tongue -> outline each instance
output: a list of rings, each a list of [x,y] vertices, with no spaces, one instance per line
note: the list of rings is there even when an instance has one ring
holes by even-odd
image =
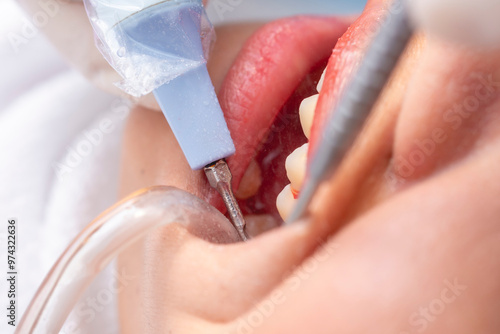
[[[227,161],[233,172],[235,189],[237,188],[244,173],[254,155],[259,145],[266,136],[278,113],[305,76],[319,63],[329,56],[338,39],[347,28],[347,24],[335,18],[317,17],[294,17],[273,22],[265,26],[248,40],[228,74],[221,88],[219,99],[235,143],[237,153]]]

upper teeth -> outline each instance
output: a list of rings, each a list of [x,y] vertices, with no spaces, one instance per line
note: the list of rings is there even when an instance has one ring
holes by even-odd
[[[282,192],[278,195],[276,205],[281,216],[285,221],[293,209],[296,202],[296,195],[302,188],[306,173],[307,161],[307,156],[309,145],[308,143],[296,149],[292,154],[287,157],[285,165],[289,181],[290,180],[291,184],[285,187]],[[309,140],[314,117],[318,101],[319,93],[303,100],[299,109],[300,120],[305,135]],[[318,93],[322,89],[326,71],[326,68],[319,82],[317,87]]]
[[[321,91],[323,87],[324,82],[326,74],[326,69],[327,71],[326,67],[325,70],[324,70],[320,79],[317,86],[317,91],[320,92],[321,92]]]
[[[290,180],[292,188],[298,192],[302,187],[305,177],[307,160],[307,156],[309,144],[305,144],[298,148],[287,157],[285,166],[286,168],[288,179]]]
[[[289,185],[288,184],[278,196],[276,202],[278,211],[281,217],[285,220],[286,220],[291,213],[295,204],[296,200],[291,190],[291,186]]]
[[[317,94],[303,100],[300,106],[299,111],[300,118],[301,124],[305,135],[309,140],[313,122],[315,110],[318,102],[319,94]]]

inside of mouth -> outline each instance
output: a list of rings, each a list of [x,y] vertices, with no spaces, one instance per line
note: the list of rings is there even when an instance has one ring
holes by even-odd
[[[256,216],[265,217],[266,225],[281,225],[283,221],[276,207],[276,198],[286,185],[290,183],[287,176],[285,166],[286,159],[293,151],[307,142],[300,122],[299,111],[300,104],[304,99],[318,93],[316,88],[329,59],[325,59],[314,66],[312,70],[300,83],[281,109],[253,157],[253,163],[259,167],[261,173],[252,173],[251,178],[257,179],[260,175],[261,180],[253,180],[261,185],[258,190],[252,197],[244,199],[238,199],[241,210],[245,216]],[[246,185],[242,182],[239,190]]]

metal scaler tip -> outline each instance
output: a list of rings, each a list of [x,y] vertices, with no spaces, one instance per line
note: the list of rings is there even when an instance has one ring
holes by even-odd
[[[236,199],[233,193],[231,184],[232,178],[231,172],[226,162],[222,159],[208,165],[204,169],[205,173],[209,181],[210,185],[218,191],[222,198],[228,211],[232,223],[243,241],[248,241],[249,238],[245,230],[246,224],[242,213],[239,207]]]

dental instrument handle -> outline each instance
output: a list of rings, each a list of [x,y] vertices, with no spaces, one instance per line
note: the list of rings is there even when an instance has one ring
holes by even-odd
[[[202,19],[205,12],[200,0],[186,0],[184,1],[165,1],[144,9],[119,22],[119,29],[123,36],[123,45],[127,46],[126,53],[136,53],[142,55],[158,54],[172,63],[172,71],[178,73],[173,78],[155,89],[153,92],[192,170],[200,170],[209,164],[235,154],[235,148],[231,137],[207,69],[202,36]]]
[[[365,56],[356,72],[347,86],[325,127],[323,137],[316,150],[308,167],[306,181],[287,223],[292,223],[302,218],[306,215],[308,207],[320,184],[333,175],[341,163],[343,158],[356,139],[382,91],[389,79],[399,59],[413,34],[413,30],[408,17],[406,0],[396,0],[392,5],[387,19],[369,47]]]
[[[205,172],[211,186],[218,191],[222,198],[228,211],[228,213],[235,228],[243,241],[248,241],[249,238],[245,230],[246,224],[242,213],[238,205],[235,197],[233,193],[231,183],[232,179],[232,175],[228,166],[224,160],[220,160],[204,168]]]
[[[155,90],[154,94],[192,170],[199,170],[212,163],[235,154],[235,148],[210,78],[205,64],[186,73]]]

